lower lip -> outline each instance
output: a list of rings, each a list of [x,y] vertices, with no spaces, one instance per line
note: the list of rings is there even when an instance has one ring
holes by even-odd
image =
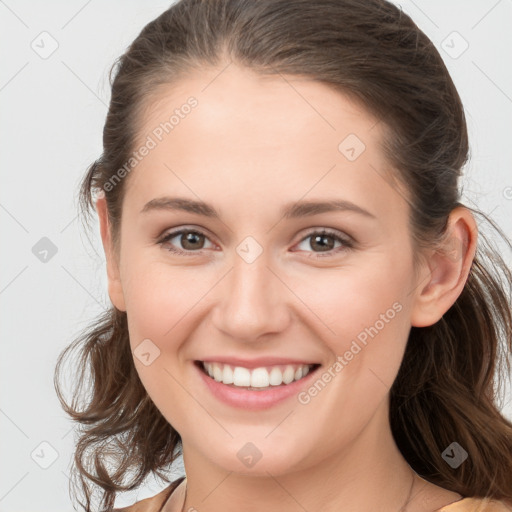
[[[216,398],[228,405],[248,410],[260,410],[267,409],[297,394],[310,383],[312,376],[317,374],[318,367],[312,370],[303,378],[286,385],[276,386],[267,390],[259,391],[248,390],[243,388],[236,388],[217,381],[209,376],[199,367],[199,363],[195,362],[194,365],[204,383]]]

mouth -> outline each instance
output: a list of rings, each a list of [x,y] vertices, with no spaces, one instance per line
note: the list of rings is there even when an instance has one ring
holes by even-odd
[[[317,363],[309,364],[284,364],[251,368],[233,365],[220,362],[202,361],[197,360],[193,363],[208,377],[217,382],[233,388],[254,391],[266,391],[277,388],[283,388],[303,379],[308,375],[316,370],[322,365]]]

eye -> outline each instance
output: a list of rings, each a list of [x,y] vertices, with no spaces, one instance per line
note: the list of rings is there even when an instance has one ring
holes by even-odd
[[[214,246],[205,234],[198,230],[187,228],[183,228],[165,234],[157,243],[169,251],[180,255],[191,256],[201,254],[202,249],[206,249],[205,245],[205,241],[211,243],[210,248]],[[354,241],[348,236],[342,236],[336,232],[325,229],[313,231],[304,237],[298,245],[305,244],[308,239],[311,239],[308,247],[300,249],[306,251],[311,248],[318,257],[325,256],[334,256],[340,252],[354,248]],[[176,244],[180,244],[182,248],[176,246]],[[173,242],[174,238],[178,240]],[[340,244],[336,247],[336,243]]]
[[[191,229],[182,228],[182,229],[168,233],[161,239],[157,243],[171,252],[183,255],[191,255],[200,254],[202,249],[204,249],[205,240],[208,240],[205,234],[199,231]],[[171,241],[175,239],[178,239],[177,243],[182,244],[183,249],[175,247],[174,243]]]
[[[318,256],[333,256],[340,252],[354,248],[354,242],[349,236],[341,236],[336,232],[325,229],[322,230],[310,232],[306,237],[301,240],[300,244],[306,244],[307,248],[301,250],[313,249],[313,252],[319,253]],[[336,242],[340,244],[335,248]],[[309,243],[305,242],[310,239]]]

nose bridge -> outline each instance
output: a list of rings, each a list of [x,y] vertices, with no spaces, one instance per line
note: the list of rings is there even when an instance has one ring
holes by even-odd
[[[285,288],[269,268],[271,264],[265,251],[255,254],[255,248],[249,240],[247,245],[243,243],[238,247],[233,259],[233,267],[224,281],[215,317],[216,326],[226,334],[236,339],[249,341],[257,338],[266,333],[277,332],[285,328],[288,320],[288,315],[286,308]]]

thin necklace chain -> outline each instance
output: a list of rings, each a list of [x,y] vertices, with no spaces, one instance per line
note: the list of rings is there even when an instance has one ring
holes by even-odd
[[[411,468],[412,474],[412,478],[411,485],[410,487],[408,496],[404,505],[400,508],[398,512],[406,512],[406,508],[410,501],[415,481],[416,476],[413,470]],[[186,483],[187,478],[185,476],[184,482],[185,480],[185,494],[182,507],[180,512],[184,512],[185,505],[187,494],[187,481]]]
[[[411,500],[412,491],[414,486],[416,474],[411,468],[412,474],[412,479],[408,497],[407,498],[405,503],[399,511],[400,512],[406,512],[407,505],[408,505],[410,500]]]

